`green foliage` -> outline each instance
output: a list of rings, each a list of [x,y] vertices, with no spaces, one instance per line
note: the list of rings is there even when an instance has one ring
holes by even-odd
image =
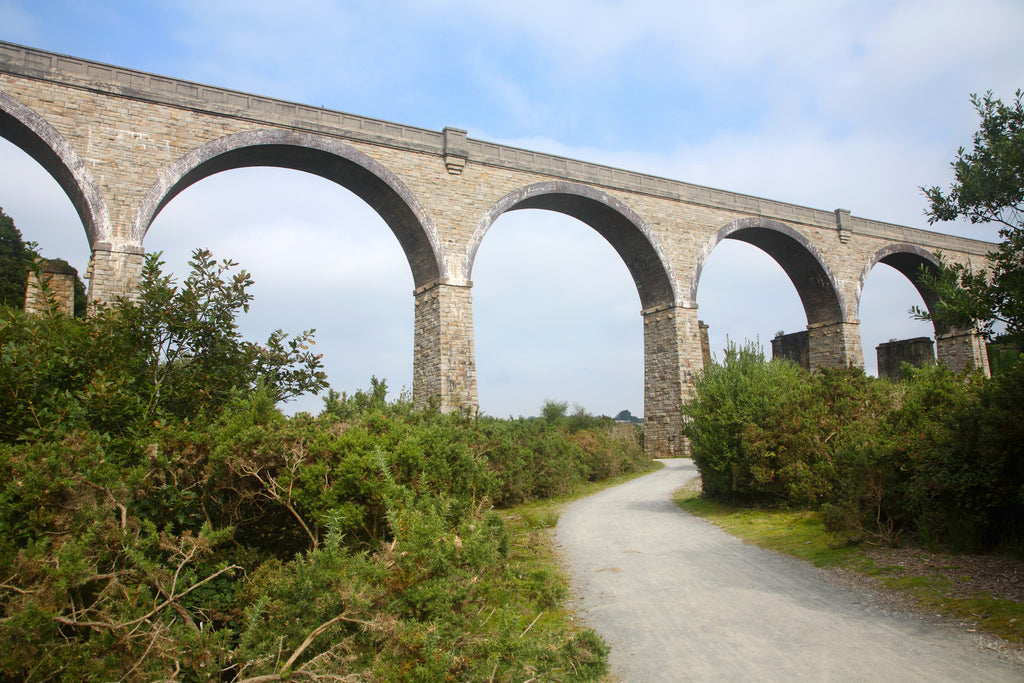
[[[19,309],[23,308],[27,283],[27,269],[31,261],[31,254],[24,244],[21,233],[15,225],[13,219],[0,209],[0,306],[8,306]]]
[[[957,375],[940,366],[907,369],[905,381],[895,384],[866,377],[858,369],[807,373],[791,365],[765,361],[755,346],[729,347],[723,364],[709,367],[697,384],[695,398],[684,409],[686,428],[706,496],[730,501],[821,509],[826,525],[834,531],[852,532],[894,545],[907,532],[930,544],[973,550],[1010,547],[1024,540],[1024,450],[1024,364],[1018,363],[993,379]]]
[[[971,100],[981,119],[978,131],[974,135],[972,152],[966,152],[961,146],[952,165],[956,179],[948,194],[936,187],[924,189],[930,203],[929,216],[933,221],[949,221],[964,216],[974,223],[997,222],[1009,229],[1020,229],[1024,216],[1021,212],[1024,199],[1024,109],[1022,101],[1023,92],[1018,89],[1015,101],[1005,104],[990,92],[983,97],[972,95]]]
[[[24,242],[21,233],[14,224],[13,219],[0,209],[0,306],[8,306],[19,310],[24,308],[29,269],[33,267],[35,260],[38,256],[38,245],[32,242]],[[73,309],[75,317],[83,317],[86,312],[87,297],[84,283],[70,264],[63,258],[46,259],[66,272],[75,272]]]
[[[565,583],[553,570],[524,563],[504,521],[491,507],[571,492],[580,483],[649,467],[635,429],[577,411],[550,424],[537,420],[507,421],[414,409],[406,396],[390,403],[382,379],[350,397],[329,392],[322,415],[286,417],[276,408],[279,401],[323,381],[304,334],[293,345],[280,333],[261,348],[239,337],[234,319],[249,303],[249,278],[197,251],[192,273],[180,288],[161,273],[157,257],[149,257],[138,301],[121,301],[82,321],[55,313],[31,316],[6,308],[0,323],[0,588],[0,680],[244,680],[248,679],[471,680],[595,680],[607,670],[607,649],[595,634],[549,616],[566,596]]]
[[[929,311],[913,308],[916,317],[935,321],[940,327],[970,329],[979,328],[991,337],[995,324],[1005,323],[1007,334],[1019,342],[1024,341],[1024,262],[1020,259],[1024,249],[1024,108],[1021,91],[1017,91],[1015,101],[1005,104],[988,93],[982,98],[972,94],[971,100],[981,119],[971,153],[960,148],[953,164],[955,180],[947,195],[939,187],[922,188],[931,204],[927,212],[931,223],[964,217],[975,223],[998,223],[1002,240],[995,252],[990,253],[991,269],[974,270],[960,264],[943,263],[937,272],[922,272],[922,284],[938,294],[938,303]]]
[[[541,405],[541,418],[550,424],[556,424],[564,420],[568,413],[568,403],[564,401],[557,401],[548,399]]]
[[[311,676],[361,675],[382,680],[521,680],[542,671],[561,670],[565,680],[591,680],[604,670],[607,650],[594,635],[532,620],[565,599],[565,584],[548,570],[520,570],[510,561],[511,540],[502,518],[490,509],[491,500],[528,499],[569,489],[564,472],[580,481],[596,473],[636,470],[646,466],[632,427],[606,424],[576,431],[546,428],[538,421],[471,420],[463,416],[410,410],[403,402],[370,405],[341,422],[328,409],[320,416],[283,417],[263,389],[246,398],[237,398],[208,426],[169,424],[139,441],[113,440],[92,430],[0,446],[0,569],[7,578],[0,599],[7,620],[0,623],[0,675],[40,681],[63,669],[74,679],[196,679],[219,675],[227,680],[300,671]],[[502,467],[533,452],[538,471],[518,470],[514,481]]]
[[[135,437],[168,420],[194,420],[215,414],[239,395],[248,395],[262,385],[274,402],[327,386],[319,355],[311,353],[312,330],[291,339],[278,330],[263,346],[241,339],[235,317],[249,306],[251,278],[243,271],[227,279],[232,262],[215,263],[208,252],[197,251],[191,261],[192,271],[181,288],[161,273],[158,255],[148,256],[137,301],[122,300],[84,319],[74,319],[55,313],[29,316],[12,309],[0,309],[0,439],[9,442],[31,433],[89,428],[120,437]]]
[[[162,410],[178,415],[193,414],[223,406],[237,390],[252,390],[261,382],[277,402],[308,392],[316,393],[326,386],[326,375],[321,369],[320,356],[309,352],[313,331],[305,331],[290,341],[281,330],[274,331],[264,346],[245,341],[238,332],[237,315],[248,310],[252,297],[248,290],[252,284],[251,276],[243,270],[228,276],[235,263],[228,260],[217,263],[208,251],[196,250],[189,263],[191,271],[181,287],[161,272],[160,253],[147,256],[138,296],[132,303],[122,302],[117,308],[116,321],[127,345],[134,350],[148,395],[146,411],[151,416]]]
[[[710,365],[696,384],[696,397],[683,408],[686,436],[690,439],[694,460],[700,470],[705,491],[711,495],[743,501],[808,505],[819,503],[829,495],[834,475],[832,458],[838,434],[849,410],[862,411],[867,384],[860,372],[843,370],[821,374],[812,382],[798,366],[779,360],[766,361],[759,346],[749,343],[740,349],[731,344],[725,351],[724,363]]]

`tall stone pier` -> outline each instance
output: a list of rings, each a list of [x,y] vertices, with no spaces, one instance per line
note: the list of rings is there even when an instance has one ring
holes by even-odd
[[[250,166],[273,166],[311,173],[348,188],[379,214],[402,246],[414,281],[415,339],[412,357],[416,403],[435,401],[444,410],[473,411],[477,406],[471,284],[474,258],[492,223],[505,212],[528,208],[559,212],[583,222],[607,240],[623,260],[636,286],[645,340],[644,407],[647,451],[658,457],[686,453],[680,411],[703,367],[696,300],[704,263],[722,239],[739,240],[758,247],[779,263],[796,288],[807,316],[810,367],[863,365],[858,328],[861,287],[877,263],[892,265],[915,284],[929,307],[935,301],[916,278],[922,267],[935,269],[939,250],[947,259],[977,268],[986,266],[991,244],[862,218],[845,209],[815,209],[475,139],[451,126],[440,132],[168,77],[0,42],[0,135],[20,147],[52,175],[76,208],[92,252],[89,298],[94,302],[132,295],[141,274],[147,234],[157,213],[181,191],[215,173]],[[939,334],[938,359],[957,368],[988,366],[977,334]]]

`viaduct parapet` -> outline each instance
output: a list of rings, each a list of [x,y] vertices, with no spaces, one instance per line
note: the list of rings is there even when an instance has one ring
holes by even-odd
[[[873,266],[882,261],[900,271],[916,285],[920,267],[934,268],[938,250],[951,260],[982,267],[992,244],[856,217],[845,210],[823,211],[468,138],[466,131],[448,127],[439,132],[156,75],[0,42],[0,134],[35,158],[59,183],[79,213],[92,251],[90,301],[132,294],[141,274],[146,233],[158,212],[184,188],[219,171],[251,166],[277,166],[316,174],[346,187],[367,202],[395,233],[406,255],[415,285],[414,400],[421,404],[434,395],[445,410],[474,409],[477,403],[472,314],[472,272],[476,253],[493,222],[505,212],[529,208],[552,210],[577,218],[601,234],[624,260],[638,290],[644,331],[646,444],[653,455],[670,456],[685,452],[679,411],[704,363],[696,302],[702,267],[716,245],[724,239],[740,240],[761,248],[784,269],[797,290],[807,316],[810,368],[863,364],[858,314],[862,285]],[[988,367],[983,343],[973,332],[947,330],[937,336],[937,359],[955,368]],[[935,297],[918,286],[927,307]]]

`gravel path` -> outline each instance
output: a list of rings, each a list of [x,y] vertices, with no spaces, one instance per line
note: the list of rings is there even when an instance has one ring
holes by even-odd
[[[1024,681],[1024,667],[1005,661],[966,633],[907,614],[893,612],[874,600],[868,591],[846,589],[828,580],[825,572],[797,560],[744,544],[714,526],[680,510],[671,500],[671,493],[697,474],[690,460],[666,460],[664,469],[576,502],[561,515],[556,534],[574,583],[576,606],[585,622],[597,630],[612,647],[611,671],[624,682],[681,681]]]

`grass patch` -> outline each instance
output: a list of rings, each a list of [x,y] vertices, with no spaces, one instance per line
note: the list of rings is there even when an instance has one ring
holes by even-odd
[[[928,613],[975,623],[976,627],[1012,643],[1024,644],[1024,603],[996,597],[984,591],[963,595],[954,588],[970,578],[955,576],[955,563],[943,562],[941,556],[927,563],[879,564],[869,555],[870,547],[852,543],[825,530],[819,513],[799,510],[741,508],[702,498],[698,484],[685,487],[675,494],[674,500],[684,510],[710,521],[744,541],[805,560],[819,567],[848,569],[875,580],[877,587],[899,592]]]
[[[734,507],[702,497],[699,491],[689,487],[678,491],[673,499],[679,506],[695,515],[711,521],[744,540],[762,547],[791,555],[810,562],[819,567],[844,566],[856,552],[855,548],[825,532],[820,514],[806,511]]]

